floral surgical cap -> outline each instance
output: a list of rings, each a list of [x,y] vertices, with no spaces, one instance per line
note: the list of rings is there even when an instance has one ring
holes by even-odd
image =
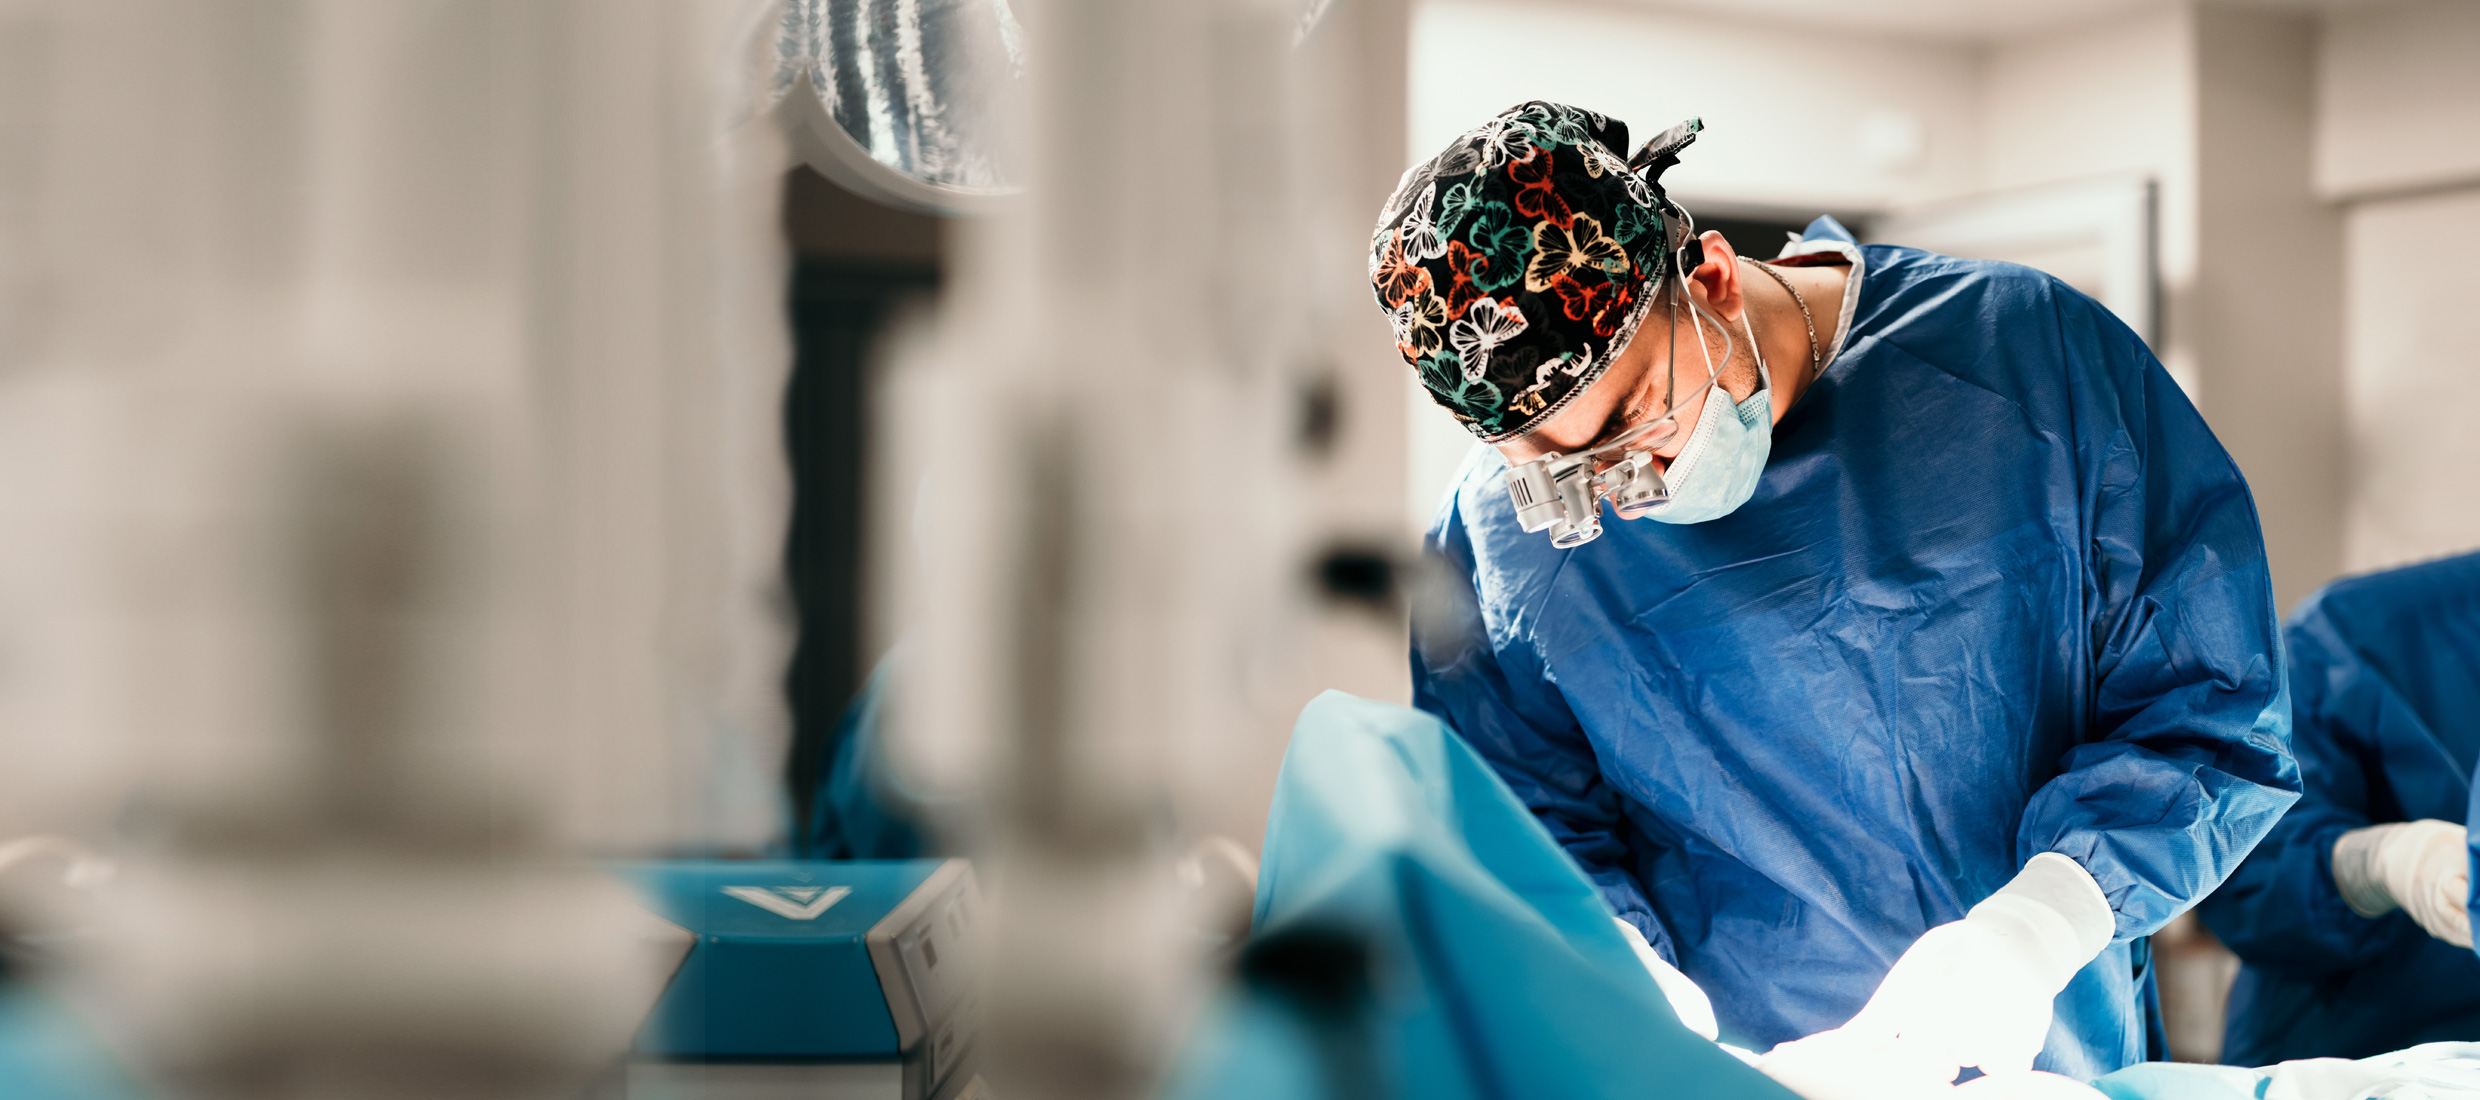
[[[1379,304],[1388,314],[1399,349],[1435,400],[1484,441],[1499,442],[1537,428],[1597,379],[1637,330],[1670,251],[1659,177],[1702,125],[1692,119],[1654,139],[1630,162],[1625,123],[1574,107],[1534,100],[1517,106],[1453,140],[1442,153],[1408,171],[1388,201],[1373,237],[1370,270]]]

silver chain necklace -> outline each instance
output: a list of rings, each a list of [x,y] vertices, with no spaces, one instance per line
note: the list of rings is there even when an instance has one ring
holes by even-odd
[[[1757,267],[1770,276],[1791,296],[1801,312],[1808,336],[1812,365],[1812,379],[1822,372],[1821,352],[1814,328],[1811,311],[1804,298],[1787,278],[1769,264],[1744,256],[1739,258]]]

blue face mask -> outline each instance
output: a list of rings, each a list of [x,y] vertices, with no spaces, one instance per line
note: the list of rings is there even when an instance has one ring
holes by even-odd
[[[1678,524],[1703,523],[1732,513],[1751,497],[1769,458],[1772,422],[1770,372],[1757,355],[1758,388],[1747,400],[1734,403],[1719,386],[1709,390],[1696,427],[1678,456],[1670,462],[1663,476],[1671,494],[1668,500],[1641,513],[1657,521]],[[1741,320],[1754,353],[1755,339],[1744,314]]]

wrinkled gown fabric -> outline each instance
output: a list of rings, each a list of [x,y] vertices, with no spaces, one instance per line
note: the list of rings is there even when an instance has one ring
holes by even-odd
[[[2101,886],[2117,917],[2116,940],[2063,991],[2039,1067],[2085,1080],[2146,1058],[2151,980],[2141,938],[2214,888],[2297,796],[2278,630],[2258,521],[2243,478],[2181,391],[2134,334],[2091,299],[2030,268],[1872,244],[1845,347],[1776,427],[1772,458],[1751,501],[1730,516],[1689,527],[1607,519],[1602,539],[1568,551],[1517,528],[1495,451],[1476,447],[1427,535],[1427,547],[1465,580],[1415,611],[1414,703],[1446,720],[1501,774],[1627,920],[1712,995],[1724,1041],[1760,1050],[1846,1022],[1914,939],[1998,890],[2035,854],[2053,850],[2081,863]],[[1849,235],[1821,218],[1809,237]]]
[[[2332,849],[2342,833],[2369,825],[2423,819],[2466,821],[2474,763],[2480,760],[2480,555],[2470,555],[2339,581],[2303,602],[2286,630],[2295,716],[2294,748],[2305,789],[2302,799],[2199,912],[2206,925],[2244,960],[2230,1003],[2223,1061],[2250,1066],[2310,1057],[2362,1058],[2430,1041],[2480,1040],[2480,957],[2430,936],[2400,909],[2371,920],[2349,910],[2333,878]]]

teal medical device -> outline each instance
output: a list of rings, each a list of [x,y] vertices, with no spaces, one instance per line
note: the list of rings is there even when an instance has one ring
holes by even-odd
[[[628,1076],[631,1097],[789,1088],[810,1095],[945,1100],[977,1094],[970,1031],[971,990],[965,979],[979,900],[969,865],[959,859],[900,861],[689,861],[624,864],[612,869],[640,890],[649,909],[694,936],[693,944],[641,1030]]]

